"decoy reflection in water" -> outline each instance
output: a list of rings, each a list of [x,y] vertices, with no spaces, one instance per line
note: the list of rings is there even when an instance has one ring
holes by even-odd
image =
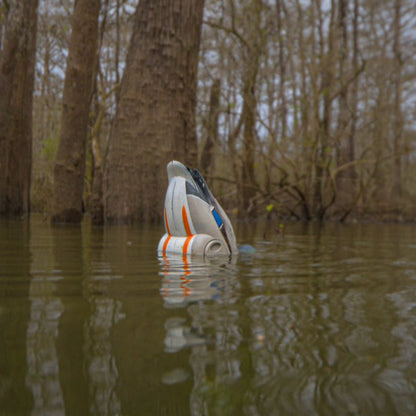
[[[206,258],[194,256],[191,262],[189,256],[180,256],[176,254],[165,254],[159,256],[160,270],[160,275],[162,278],[160,292],[164,300],[165,307],[170,308],[182,307],[197,301],[216,300],[220,299],[223,295],[223,290],[229,280],[233,280],[236,274],[235,258]]]

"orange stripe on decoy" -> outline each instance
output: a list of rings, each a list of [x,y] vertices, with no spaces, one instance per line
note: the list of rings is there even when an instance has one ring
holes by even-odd
[[[164,243],[163,248],[163,253],[166,253],[166,250],[169,242],[171,238],[171,236],[169,233]]]
[[[167,232],[169,235],[170,237],[171,233],[169,227],[169,226],[167,218],[167,213],[165,208],[164,213],[165,223]]]
[[[185,207],[184,205],[182,208],[182,218],[187,236],[192,236],[192,234],[189,223]]]
[[[185,260],[186,258],[187,252],[189,244],[193,237],[193,235],[189,235],[191,236],[188,236],[183,246],[183,254]]]

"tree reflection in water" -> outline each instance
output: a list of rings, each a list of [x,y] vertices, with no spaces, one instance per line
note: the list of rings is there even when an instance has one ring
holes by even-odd
[[[60,320],[64,311],[64,306],[59,296],[56,295],[56,284],[64,278],[61,268],[55,266],[55,259],[52,251],[45,250],[45,242],[50,240],[52,236],[49,229],[42,232],[32,232],[30,242],[32,264],[31,265],[31,278],[29,286],[30,315],[27,327],[26,340],[27,373],[26,383],[32,393],[33,399],[33,407],[31,412],[32,416],[51,415],[65,415],[65,407],[60,378],[60,368],[57,347]]]
[[[90,264],[86,265],[83,240],[87,238],[81,228],[57,227],[37,227],[31,239],[32,265],[29,293],[30,305],[30,318],[27,326],[26,341],[27,371],[26,384],[32,393],[33,399],[32,415],[61,415],[70,414],[117,415],[121,414],[121,404],[116,392],[119,377],[112,345],[112,330],[123,317],[121,301],[113,298],[107,289],[108,284],[119,277],[113,273],[110,266],[101,258],[102,250],[92,250],[88,257]],[[101,244],[102,236],[98,231],[93,244]],[[89,310],[84,303],[83,298],[88,302]]]
[[[86,364],[89,377],[90,410],[91,414],[98,415],[117,415],[121,413],[121,405],[115,391],[118,379],[118,372],[114,356],[112,351],[111,338],[111,332],[113,327],[123,316],[121,309],[121,302],[105,296],[98,296],[90,295],[89,300],[91,307],[91,314],[85,325],[85,348]]]
[[[64,403],[59,376],[59,365],[56,347],[58,332],[59,319],[63,311],[63,306],[61,301],[58,297],[50,296],[53,291],[54,283],[40,277],[31,282],[29,295],[31,303],[30,316],[27,332],[27,364],[28,368],[26,382],[33,395],[33,409],[31,413],[33,416],[50,415],[61,415],[65,413]]]
[[[114,298],[108,287],[112,282],[120,280],[121,276],[115,273],[111,266],[106,260],[102,250],[96,250],[91,253],[91,268],[94,272],[87,275],[83,283],[84,287],[84,296],[87,300],[89,305],[89,314],[84,323],[84,363],[88,376],[89,410],[91,415],[103,416],[108,415],[122,415],[121,402],[116,392],[119,379],[119,374],[113,349],[113,332],[118,323],[125,318],[121,301]],[[97,230],[94,236],[94,244],[102,247],[104,235]]]

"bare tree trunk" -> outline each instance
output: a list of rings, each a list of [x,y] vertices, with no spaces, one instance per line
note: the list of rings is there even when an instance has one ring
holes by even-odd
[[[102,125],[105,118],[106,106],[106,102],[111,92],[107,93],[101,69],[101,64],[100,59],[102,51],[103,40],[105,32],[109,6],[109,0],[105,0],[102,4],[102,14],[99,32],[99,41],[98,52],[96,62],[96,69],[94,77],[94,122],[91,131],[91,140],[90,147],[92,163],[91,164],[91,195],[89,208],[92,224],[97,225],[102,225],[104,221],[103,188],[103,158],[101,153],[100,140]],[[118,46],[119,38],[118,34],[119,30],[119,0],[117,0],[116,19],[116,76],[116,84],[115,89],[118,90]]]
[[[278,100],[278,115],[276,118],[276,128],[271,132],[267,147],[268,155],[271,159],[264,161],[265,169],[265,190],[268,194],[272,194],[272,171],[274,167],[271,160],[274,160],[277,146],[277,141],[285,145],[287,138],[288,114],[287,97],[289,93],[286,86],[287,68],[287,43],[290,43],[288,29],[283,24],[287,16],[287,12],[284,0],[276,0],[276,20],[278,35],[277,39],[279,52],[278,59],[279,77]],[[274,92],[274,88],[269,99],[269,106],[273,107]],[[298,118],[296,113],[294,119]],[[272,118],[272,111],[270,113]]]
[[[63,98],[63,106],[61,122],[61,131],[59,145],[55,163],[54,176],[54,188],[52,222],[80,222],[82,218],[83,195],[85,175],[86,150],[90,103],[92,98],[93,78],[98,42],[98,17],[100,9],[100,0],[77,0],[75,4],[65,79]]]
[[[350,90],[348,95],[349,99],[345,104],[345,112],[350,112],[349,128],[346,133],[346,137],[342,137],[346,142],[346,146],[341,146],[340,150],[343,154],[338,160],[338,166],[351,163],[348,168],[340,172],[342,180],[336,187],[340,186],[340,190],[343,195],[341,201],[345,203],[340,221],[344,221],[355,208],[358,202],[360,193],[357,182],[358,177],[356,167],[352,162],[355,161],[355,146],[358,116],[358,84],[359,82],[358,77],[352,81]],[[351,68],[353,73],[357,74],[359,70],[358,65],[359,48],[358,37],[359,0],[353,0],[352,25],[352,47]],[[340,22],[342,30],[346,30],[346,12],[343,19],[344,23]],[[348,0],[340,0],[340,4],[346,2],[345,6],[339,5],[348,9]],[[346,36],[342,36],[344,45],[348,44]],[[344,189],[342,184],[344,182]]]
[[[117,87],[116,94],[116,106],[118,105],[119,97],[119,93],[120,89],[118,87],[120,83],[120,63],[119,65],[120,57],[120,29],[121,31],[120,24],[120,0],[116,0],[116,17],[115,21],[116,27],[116,38],[114,63],[115,69],[115,75],[116,77],[115,82]]]
[[[92,170],[92,185],[90,207],[91,219],[93,224],[98,225],[102,225],[104,221],[103,192],[103,162],[101,154],[99,136],[104,115],[105,107],[105,103],[102,103],[97,116],[92,132],[91,144],[92,148],[92,159],[93,163]]]
[[[337,131],[337,165],[341,169],[337,177],[337,189],[340,195],[340,201],[346,208],[351,205],[351,202],[354,197],[353,186],[353,177],[355,172],[355,168],[351,162],[353,162],[353,137],[349,134],[350,126],[350,113],[348,99],[348,89],[346,85],[346,74],[348,71],[348,30],[347,26],[348,0],[338,0],[338,23],[339,55],[338,68],[340,83],[338,124]],[[341,168],[346,165],[350,166],[347,168]]]
[[[316,145],[314,145],[317,128],[317,119],[316,110],[319,106],[317,86],[318,82],[317,77],[315,43],[315,31],[312,30],[309,38],[305,37],[303,30],[307,20],[304,15],[303,9],[300,0],[296,0],[297,19],[296,24],[299,48],[299,70],[300,76],[300,98],[296,100],[296,83],[293,83],[292,90],[293,102],[299,102],[299,124],[297,135],[299,138],[299,145],[295,146],[296,150],[296,159],[302,162],[295,172],[297,178],[303,177],[296,186],[303,191],[303,198],[300,200],[303,218],[307,220],[311,220],[313,205],[313,195],[315,179],[314,171],[315,169],[314,155]],[[295,68],[293,52],[291,52],[291,71],[295,72]],[[314,19],[314,5],[311,5],[311,20]],[[315,79],[308,85],[309,75]],[[310,61],[308,65],[308,50],[307,45],[309,45]]]
[[[243,92],[243,99],[242,118],[244,126],[243,133],[242,166],[242,171],[241,175],[242,181],[242,205],[239,212],[250,215],[254,213],[254,203],[253,199],[255,195],[255,177],[254,170],[256,141],[255,134],[256,110],[256,105],[255,88],[259,58],[253,55],[253,59],[248,59],[246,77],[244,81]],[[257,56],[257,50],[253,53]]]
[[[403,128],[402,99],[402,65],[401,38],[401,26],[402,0],[395,0],[394,5],[394,32],[393,45],[394,61],[393,84],[394,91],[393,132],[393,147],[394,155],[393,178],[393,198],[400,198],[402,194],[402,158],[403,148],[402,144]]]
[[[214,145],[218,143],[218,125],[219,113],[220,93],[221,83],[220,79],[215,79],[211,87],[209,113],[208,118],[207,135],[201,154],[200,163],[200,167],[204,175],[209,175],[213,168],[213,149]]]
[[[355,79],[352,84],[351,91],[350,105],[351,113],[351,127],[349,131],[348,148],[350,162],[351,161],[355,160],[355,137],[357,128],[358,112],[358,86],[359,80]],[[359,42],[358,22],[359,14],[359,0],[354,0],[353,11],[353,27],[352,31],[353,33],[352,38],[353,36],[352,67],[355,74],[358,70]],[[357,173],[355,167],[351,167],[350,172],[350,176],[352,183],[352,189],[355,190],[356,186]]]
[[[7,2],[4,1],[0,3],[0,17],[1,15],[0,22],[0,52],[3,48],[3,40],[6,24],[8,17],[9,6]]]
[[[32,152],[32,111],[36,46],[37,12],[38,0],[20,0],[10,2],[10,7],[0,59],[0,215],[20,215],[30,211],[30,195]]]
[[[278,37],[279,43],[279,60],[278,58],[279,66],[279,94],[281,121],[281,132],[280,134],[283,141],[286,139],[287,131],[287,115],[288,111],[287,104],[286,79],[287,69],[285,54],[285,29],[283,26],[283,21],[285,17],[285,4],[283,0],[276,0],[277,22],[277,29],[279,33]]]
[[[322,102],[322,119],[318,114],[319,122],[319,127],[317,141],[316,175],[314,187],[314,212],[317,219],[323,220],[327,207],[325,201],[325,188],[328,177],[328,168],[331,156],[330,151],[332,143],[330,142],[331,132],[332,106],[333,80],[334,76],[333,72],[334,56],[334,41],[333,37],[334,23],[334,0],[331,0],[331,12],[329,25],[329,29],[327,35],[328,49],[325,53],[323,22],[323,12],[321,6],[321,0],[315,0],[318,16],[319,45],[320,65],[322,73],[321,80],[320,95],[323,95]]]
[[[252,29],[254,33],[254,37],[249,37],[245,46],[246,51],[244,61],[243,89],[242,93],[243,103],[241,116],[243,125],[242,161],[241,174],[242,190],[241,201],[242,205],[239,210],[240,215],[254,216],[256,205],[255,201],[256,191],[256,182],[254,170],[256,149],[256,112],[257,108],[256,89],[257,78],[263,45],[263,39],[260,31],[261,15],[262,11],[261,6],[261,2],[252,2],[246,10],[252,15]]]
[[[133,32],[120,89],[120,98],[110,137],[104,176],[105,219],[110,222],[161,221],[164,195],[167,182],[166,175],[166,163],[172,159],[177,159],[186,164],[194,165],[197,159],[195,116],[198,57],[204,0],[141,0],[137,7]]]

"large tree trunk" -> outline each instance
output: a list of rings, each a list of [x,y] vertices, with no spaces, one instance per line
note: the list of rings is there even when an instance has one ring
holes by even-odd
[[[38,0],[17,0],[11,2],[5,35],[2,45],[0,60],[0,215],[20,215],[30,211],[30,181],[32,157],[32,110],[36,41],[37,14]]]
[[[167,183],[166,174],[166,163],[172,159],[177,159],[187,164],[195,164],[197,159],[195,114],[198,56],[204,0],[141,0],[137,7],[133,32],[121,85],[119,102],[110,137],[105,169],[104,188],[105,215],[108,222],[156,221],[161,219],[164,195]]]
[[[77,0],[75,4],[64,88],[60,140],[54,170],[54,194],[52,218],[52,222],[79,222],[82,218],[82,205],[84,185],[87,133],[89,117],[89,111],[92,94],[94,67],[96,60],[98,37],[98,18],[100,7],[100,0]]]

